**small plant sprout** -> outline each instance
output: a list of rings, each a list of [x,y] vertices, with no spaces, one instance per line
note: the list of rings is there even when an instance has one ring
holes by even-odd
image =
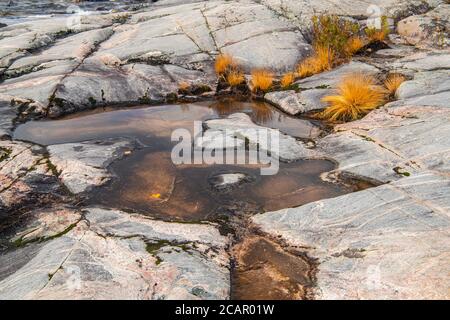
[[[236,64],[234,60],[230,55],[226,54],[221,54],[217,56],[215,63],[215,71],[217,75],[222,76],[236,66]]]
[[[394,96],[397,90],[400,86],[406,79],[403,75],[399,74],[392,74],[388,76],[384,83],[385,86],[391,96]]]
[[[292,72],[286,72],[282,77],[280,83],[282,88],[287,88],[291,86],[295,80],[295,74]]]
[[[338,120],[347,121],[355,120],[363,116],[372,110],[377,108],[383,104],[386,100],[386,91],[382,86],[378,85],[374,77],[370,75],[359,73],[346,75],[338,86],[336,95],[327,96],[322,99],[322,101],[327,103],[328,107],[321,113],[322,117],[329,120],[334,121]]]
[[[237,69],[233,69],[229,71],[226,77],[228,85],[229,84],[232,88],[241,84],[245,81],[245,77],[242,71],[241,71]]]
[[[274,79],[274,78],[273,74],[269,71],[263,69],[260,69],[252,71],[251,75],[252,77],[251,81],[252,89],[255,92],[265,92],[269,89],[270,89],[273,83]]]

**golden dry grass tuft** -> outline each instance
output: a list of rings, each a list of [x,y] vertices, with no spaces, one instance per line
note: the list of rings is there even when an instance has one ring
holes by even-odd
[[[228,85],[229,84],[232,88],[241,84],[245,81],[245,77],[242,71],[235,69],[233,69],[228,72],[226,77]]]
[[[186,82],[187,81],[183,81],[178,84],[178,90],[181,92],[189,91],[190,87],[191,87],[190,83]]]
[[[384,84],[389,93],[393,96],[394,96],[397,90],[400,86],[406,79],[403,75],[399,74],[392,74],[388,76],[389,77],[385,80]]]
[[[312,56],[307,58],[303,61],[297,66],[297,75],[301,78],[307,77],[324,71],[331,70],[333,66],[333,63],[335,59],[335,55],[332,49],[327,48],[320,46],[316,46],[314,52]]]
[[[232,56],[231,56],[227,54],[222,54],[217,56],[215,63],[215,71],[218,76],[223,75],[228,71],[236,66],[236,64]]]
[[[287,88],[291,86],[295,80],[295,74],[292,72],[286,72],[282,77],[280,83],[282,88]]]
[[[261,91],[264,92],[271,88],[273,83],[274,79],[273,73],[267,70],[261,69],[256,69],[258,70],[253,70],[251,74],[252,78],[251,79],[252,90],[255,92]]]
[[[365,46],[365,42],[364,41],[361,37],[357,36],[356,36],[349,38],[347,42],[344,51],[345,49],[345,54],[349,57],[353,56],[356,53]]]
[[[346,121],[355,120],[382,105],[386,100],[386,90],[378,84],[373,76],[358,73],[345,76],[342,80],[337,89],[337,95],[327,96],[321,99],[329,105],[321,114],[321,117],[333,121],[339,120]]]

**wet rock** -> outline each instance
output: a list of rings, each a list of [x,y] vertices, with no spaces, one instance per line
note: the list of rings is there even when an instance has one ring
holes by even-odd
[[[57,197],[60,191],[57,180],[50,169],[44,154],[43,148],[20,142],[15,142],[4,140],[0,142],[0,214],[3,224],[10,215],[17,213],[16,210],[25,208],[28,206],[36,206],[47,203]]]
[[[335,129],[336,133],[330,135],[319,141],[317,145],[317,150],[336,160],[339,164],[336,173],[371,180],[375,182],[386,182],[393,181],[428,170],[444,173],[450,169],[445,160],[448,156],[449,142],[444,137],[450,129],[448,123],[450,112],[448,108],[406,106],[376,110],[361,120],[338,126]]]
[[[269,151],[272,156],[279,156],[282,160],[291,161],[304,158],[308,158],[316,156],[314,150],[308,149],[304,143],[290,136],[278,132],[277,130],[259,126],[253,123],[248,115],[241,113],[236,113],[231,115],[227,118],[221,119],[208,120],[205,123],[208,128],[201,139],[196,139],[196,145],[208,149],[226,149],[245,146],[247,144],[259,145],[259,149]],[[264,135],[268,136],[274,134],[274,140],[268,143],[258,139],[258,135]]]
[[[310,89],[312,90],[307,90],[297,93],[293,90],[275,92],[267,93],[264,97],[265,100],[274,105],[285,112],[291,115],[295,115],[311,111],[325,108],[327,106],[320,100],[331,91],[330,90],[322,89]]]
[[[53,145],[47,147],[50,156],[50,160],[58,174],[61,181],[72,193],[82,193],[94,187],[102,185],[109,181],[112,176],[106,169],[112,162],[122,157],[126,151],[134,148],[132,143],[128,140],[122,139],[111,139],[102,141],[92,141],[77,143],[72,143]]]
[[[229,273],[228,268],[229,259],[224,249],[227,244],[227,239],[221,236],[215,226],[204,224],[184,224],[156,221],[118,211],[89,208],[84,211],[84,217],[67,233],[41,243],[30,259],[0,282],[0,298],[5,299],[226,299],[229,295]],[[0,257],[2,264],[9,264],[14,255],[14,251]]]
[[[363,63],[361,62],[353,61],[347,64],[346,64],[327,72],[325,72],[308,77],[298,81],[295,83],[302,89],[326,89],[335,88],[336,86],[344,76],[354,73],[363,73],[368,74],[375,75],[380,72],[380,70],[368,64]]]
[[[330,199],[314,202],[300,207],[261,214],[253,217],[253,222],[271,236],[279,236],[290,245],[308,248],[308,254],[318,259],[316,299],[376,299],[380,297],[391,299],[449,299],[447,271],[448,266],[450,243],[450,221],[447,213],[450,206],[450,180],[444,175],[424,172],[418,175],[375,188]]]
[[[446,47],[450,45],[449,34],[450,36],[450,23],[448,19],[450,15],[450,4],[441,4],[433,10],[421,15],[414,15],[400,21],[397,26],[397,32],[406,39],[407,42],[414,45],[422,47],[430,46],[440,48]]]
[[[241,184],[246,183],[253,181],[252,177],[246,174],[242,173],[225,173],[219,174],[214,176],[209,179],[209,183],[211,184],[212,188],[218,191],[228,191],[236,188],[240,186]]]

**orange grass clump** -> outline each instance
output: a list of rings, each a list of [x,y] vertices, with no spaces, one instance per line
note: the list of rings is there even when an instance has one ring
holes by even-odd
[[[236,65],[233,59],[230,55],[226,54],[222,54],[218,56],[217,57],[215,63],[215,71],[217,75],[221,75],[225,74],[228,70]]]
[[[325,71],[332,69],[334,58],[335,60],[335,55],[332,49],[326,48],[321,46],[317,46],[314,53],[311,57],[307,58],[299,64],[297,68],[297,72],[298,76],[302,78],[316,74]]]
[[[287,73],[286,73],[282,76],[281,81],[280,83],[282,88],[287,88],[292,85],[295,80],[295,75],[293,72],[289,72]]]
[[[255,92],[260,91],[264,92],[271,88],[272,85],[274,80],[274,77],[272,73],[266,70],[255,70],[251,73],[252,77],[251,82],[253,91]]]
[[[374,30],[366,32],[368,38],[370,42],[382,42],[386,40],[387,35],[384,31],[380,30]]]
[[[349,39],[345,47],[345,51],[347,55],[347,56],[351,57],[352,56],[356,53],[362,48],[363,48],[365,44],[363,39],[361,37],[357,36]]]
[[[237,86],[243,83],[245,80],[244,74],[239,70],[232,69],[234,70],[229,71],[226,78],[228,83],[231,87]]]
[[[181,92],[185,92],[189,91],[190,87],[191,87],[189,83],[185,81],[183,81],[178,84],[178,90]]]
[[[321,116],[332,121],[340,120],[347,121],[357,119],[383,104],[386,98],[386,90],[378,84],[373,76],[358,73],[346,76],[338,86],[337,91],[338,95],[326,96],[321,100],[329,105],[321,114]]]
[[[400,86],[406,79],[403,75],[399,74],[392,74],[385,80],[384,84],[389,93],[393,96],[396,92],[397,90]]]

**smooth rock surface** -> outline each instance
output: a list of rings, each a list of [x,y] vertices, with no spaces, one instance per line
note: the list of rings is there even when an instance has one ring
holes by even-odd
[[[397,101],[389,104],[388,106],[408,105],[423,106],[427,106],[450,107],[450,70],[437,70],[435,71],[427,71],[415,73],[413,80],[404,82],[399,88],[396,93]]]
[[[339,197],[315,202],[298,208],[286,209],[254,216],[252,221],[265,232],[273,236],[280,236],[291,245],[307,248],[310,255],[319,259],[315,298],[320,299],[413,299],[449,299],[448,282],[448,266],[450,259],[450,221],[448,213],[450,206],[450,180],[445,176],[429,173],[423,173],[387,185]]]
[[[368,64],[356,61],[351,61],[351,62],[338,67],[330,71],[325,72],[308,77],[300,80],[295,83],[302,89],[326,89],[335,88],[342,78],[348,75],[355,73],[363,73],[373,75],[375,75],[380,72],[380,70]]]
[[[450,155],[450,145],[446,137],[450,132],[450,112],[448,108],[418,107],[401,107],[382,109],[374,111],[361,120],[340,125],[335,128],[336,133],[330,135],[319,141],[317,147],[319,151],[335,160],[339,163],[337,173],[343,173],[351,177],[362,178],[377,182],[386,182],[398,180],[406,175],[412,175],[427,169],[443,174],[450,169],[448,160]]]
[[[208,128],[201,139],[196,139],[196,145],[201,146],[206,149],[226,149],[238,147],[242,148],[247,144],[255,146],[258,144],[261,151],[269,151],[272,156],[278,156],[281,160],[288,161],[292,161],[304,158],[311,158],[317,154],[312,150],[308,149],[304,143],[290,136],[281,133],[277,130],[263,127],[257,125],[252,122],[249,116],[243,113],[235,113],[224,119],[207,120],[205,124]],[[266,136],[268,140],[258,138]]]
[[[56,178],[53,174],[49,167],[43,148],[25,143],[4,140],[0,142],[0,214],[3,223],[6,218],[17,213],[16,210],[25,208],[29,206],[38,206],[49,202],[59,195],[60,187]]]
[[[125,151],[129,151],[133,149],[133,145],[130,141],[122,139],[112,139],[103,141],[91,141],[79,143],[71,143],[47,146],[48,151],[50,156],[50,160],[58,172],[60,180],[71,192],[76,194],[84,192],[94,187],[102,185],[109,181],[111,175],[106,169],[113,161],[123,157]]]
[[[229,285],[228,256],[224,250],[228,240],[221,236],[213,225],[200,224],[200,225],[164,222],[148,219],[122,212],[93,208],[89,208],[84,211],[84,217],[68,232],[55,238],[44,242],[27,262],[0,282],[0,299],[167,299],[226,299],[229,294]],[[1,264],[9,264],[15,257],[16,251],[0,257]],[[67,211],[65,215],[77,214]]]
[[[440,51],[430,52],[422,52],[405,57],[400,59],[392,64],[393,68],[410,70],[415,72],[424,71],[433,71],[441,69],[450,69],[450,53],[445,50]]]
[[[331,91],[330,90],[322,89],[310,89],[312,90],[307,90],[297,93],[293,90],[282,91],[274,92],[267,93],[264,97],[265,100],[285,112],[291,115],[298,115],[298,114],[325,108],[325,104],[320,100]]]

